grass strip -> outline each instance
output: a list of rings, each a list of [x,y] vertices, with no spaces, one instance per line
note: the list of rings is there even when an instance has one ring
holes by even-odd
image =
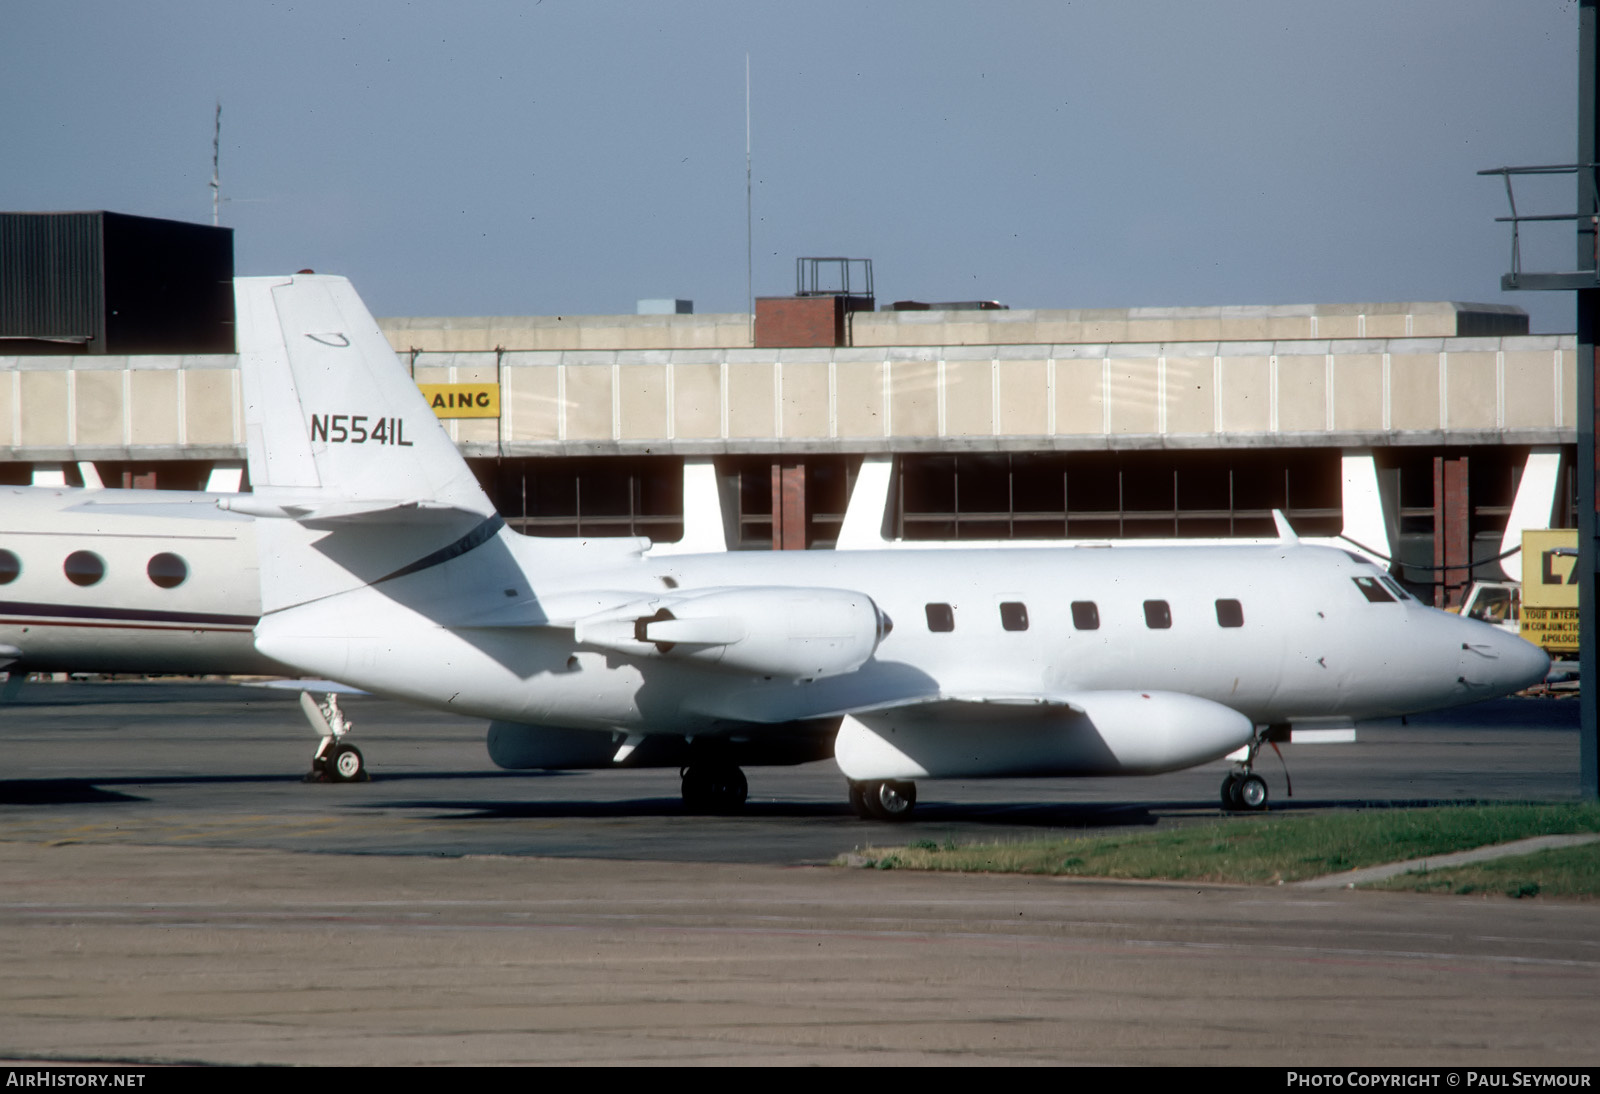
[[[1375,809],[1293,816],[1267,814],[1227,817],[1216,822],[1110,836],[1002,841],[960,845],[923,839],[902,847],[868,848],[850,857],[852,862],[882,868],[1268,884],[1296,881],[1363,867],[1470,849],[1534,836],[1600,831],[1600,803],[1500,803],[1433,808]]]
[[[1576,847],[1553,849],[1465,866],[1411,873],[1362,886],[1366,888],[1465,895],[1504,895],[1518,899],[1539,896],[1585,899],[1600,897],[1600,843]]]

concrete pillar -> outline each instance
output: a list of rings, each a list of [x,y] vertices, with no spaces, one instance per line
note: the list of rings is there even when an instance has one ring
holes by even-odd
[[[772,463],[773,528],[773,550],[806,549],[809,526],[807,508],[805,463],[800,460],[785,460]]]
[[[1435,457],[1433,463],[1434,491],[1434,564],[1436,568],[1435,606],[1442,608],[1459,606],[1471,579],[1470,503],[1468,484],[1468,457]]]

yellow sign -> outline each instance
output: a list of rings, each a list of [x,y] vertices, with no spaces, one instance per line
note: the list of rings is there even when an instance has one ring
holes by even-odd
[[[1579,647],[1579,612],[1578,608],[1539,608],[1523,606],[1519,634],[1522,638],[1550,651],[1576,651]]]
[[[442,383],[438,384],[418,384],[419,388],[437,417],[442,419],[465,418],[496,418],[500,416],[500,389],[497,383]]]
[[[1578,533],[1576,529],[1524,530],[1522,541],[1522,601],[1525,613],[1529,608],[1550,609],[1578,609]]]

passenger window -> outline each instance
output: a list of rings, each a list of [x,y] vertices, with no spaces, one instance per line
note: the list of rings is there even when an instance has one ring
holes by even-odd
[[[1172,623],[1170,609],[1168,603],[1163,600],[1146,600],[1143,605],[1145,618],[1147,626],[1152,629],[1169,629]]]
[[[929,603],[925,607],[928,629],[933,632],[949,632],[954,630],[954,619],[952,606],[946,603]]]
[[[1226,628],[1238,628],[1244,626],[1244,616],[1241,603],[1234,599],[1219,599],[1214,602],[1219,626]]]
[[[168,552],[164,552],[153,555],[147,566],[147,574],[150,580],[159,587],[166,589],[174,588],[183,583],[187,576],[187,565],[181,557]]]
[[[1028,618],[1026,606],[1020,602],[1001,602],[1000,607],[1000,612],[1003,628],[1008,631],[1026,631],[1028,627]]]
[[[1375,603],[1394,602],[1395,598],[1388,592],[1377,578],[1367,577],[1356,577],[1351,578],[1369,602]]]
[[[93,552],[80,550],[72,553],[66,558],[63,568],[66,576],[73,584],[86,587],[94,585],[104,577],[106,567],[102,558]]]
[[[1075,628],[1079,630],[1096,630],[1100,626],[1097,606],[1094,602],[1086,601],[1076,601],[1071,603],[1071,612]]]
[[[20,559],[13,551],[0,549],[0,584],[8,584],[19,578],[21,571],[21,564]]]

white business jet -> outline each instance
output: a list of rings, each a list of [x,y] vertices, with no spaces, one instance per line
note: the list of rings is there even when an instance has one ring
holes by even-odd
[[[252,494],[219,503],[257,518],[262,604],[255,645],[270,659],[382,695],[492,719],[490,753],[503,767],[561,767],[671,760],[681,764],[687,804],[733,809],[747,796],[740,763],[785,762],[820,752],[838,725],[833,751],[860,814],[886,819],[907,816],[922,778],[1160,773],[1236,755],[1223,795],[1234,806],[1264,807],[1268,788],[1250,769],[1258,747],[1285,728],[1446,707],[1506,694],[1540,681],[1548,659],[1521,639],[1423,605],[1359,555],[1297,543],[1284,523],[1279,544],[1245,547],[905,552],[764,552],[648,557],[646,539],[537,539],[506,528],[346,279],[308,275],[240,280],[238,299]]]
[[[251,634],[258,617],[259,586],[253,521],[217,508],[217,493],[0,486],[0,668],[16,675],[34,671],[202,674],[283,674],[288,670],[256,651]]]

